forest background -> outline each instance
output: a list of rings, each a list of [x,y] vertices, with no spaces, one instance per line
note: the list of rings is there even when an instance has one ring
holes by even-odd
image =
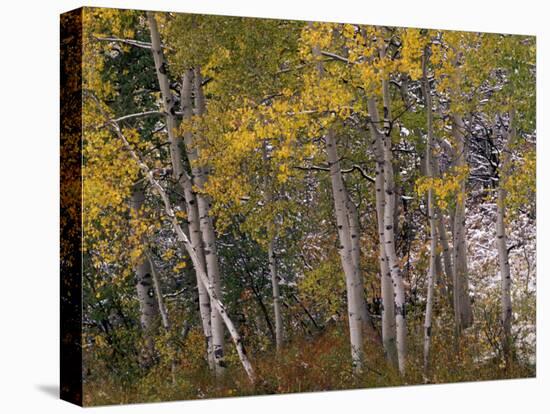
[[[34,320],[35,330],[22,332],[23,338],[30,338],[19,342],[4,343],[9,349],[4,355],[13,355],[21,352],[21,344],[27,349],[34,348],[37,336],[43,338],[50,338],[41,346],[46,350],[51,347],[51,354],[55,354],[57,345],[55,338],[56,324],[52,322],[55,318],[56,306],[45,302],[45,296],[56,298],[57,287],[51,283],[51,278],[25,278],[23,274],[38,274],[39,267],[55,274],[57,266],[54,259],[57,249],[54,243],[48,241],[48,234],[55,240],[56,222],[49,219],[56,216],[57,204],[54,194],[47,190],[47,183],[54,185],[57,180],[55,164],[48,164],[47,159],[55,159],[56,146],[37,138],[42,137],[44,126],[50,125],[55,129],[55,108],[47,104],[48,99],[54,101],[57,93],[55,81],[57,57],[52,57],[57,47],[56,35],[58,26],[54,23],[49,24],[36,16],[29,16],[30,21],[34,27],[43,28],[43,32],[49,34],[42,40],[48,47],[39,50],[35,48],[36,52],[32,57],[33,62],[38,56],[41,62],[46,62],[46,69],[37,74],[38,78],[51,81],[30,83],[19,82],[19,92],[29,89],[29,94],[14,94],[17,83],[9,83],[7,95],[13,97],[8,112],[13,115],[9,130],[16,125],[23,115],[22,111],[14,111],[12,106],[23,107],[22,105],[13,105],[14,102],[22,102],[30,95],[31,85],[34,95],[44,110],[34,115],[41,121],[27,126],[31,132],[35,150],[27,154],[34,165],[44,173],[39,175],[21,172],[18,182],[11,181],[7,183],[14,192],[27,182],[33,182],[44,203],[43,209],[33,209],[33,214],[25,214],[31,209],[30,196],[22,195],[21,199],[25,208],[15,215],[16,205],[4,205],[10,213],[4,216],[27,217],[27,225],[36,224],[35,229],[43,229],[43,233],[38,233],[28,246],[42,246],[34,249],[39,260],[33,263],[23,259],[24,251],[13,249],[23,245],[23,235],[16,231],[16,221],[10,220],[7,224],[8,233],[12,242],[7,250],[7,257],[13,258],[7,265],[14,275],[21,274],[17,280],[24,284],[28,300],[45,311],[39,314],[25,307],[20,309],[20,318],[27,321]],[[452,15],[433,4],[422,7],[415,7],[404,4],[398,4],[404,15],[418,22],[418,26],[442,27],[449,28],[482,28],[486,30],[503,31],[503,27],[517,28],[518,32],[530,32],[539,34],[539,53],[546,57],[546,36],[535,4],[530,7],[501,7],[498,18],[494,18],[494,11],[498,9],[495,4],[479,5],[475,7],[473,3],[463,9],[457,8]],[[475,396],[491,394],[491,389],[495,389],[495,398],[490,398],[490,404],[513,409],[515,402],[511,400],[497,398],[497,391],[510,387],[526,396],[516,404],[536,404],[538,385],[543,383],[546,365],[543,359],[539,359],[539,379],[535,381],[505,383],[501,384],[491,383],[472,386],[464,385],[449,387],[439,387],[427,389],[400,389],[398,394],[406,401],[410,402],[410,407],[421,407],[413,402],[426,393],[436,397],[441,394],[442,398],[454,390],[468,389],[472,399],[472,404],[487,404]],[[39,385],[27,386],[21,385],[30,378],[35,378],[34,384],[46,384],[55,382],[55,359],[42,358],[40,354],[27,353],[32,359],[31,367],[45,367],[36,375],[31,375],[27,369],[16,371],[11,359],[7,360],[7,373],[11,380],[21,384],[20,389],[35,394],[37,403],[51,406],[55,401],[49,402],[39,390]],[[288,15],[284,17],[307,17],[321,19],[339,15],[338,20],[349,21],[358,13],[350,13],[349,10],[359,10],[356,5],[351,4],[346,18],[345,11],[335,10],[328,5],[322,5],[314,10],[309,10],[305,7],[296,9],[296,15]],[[390,24],[407,25],[407,19],[394,14],[389,15],[384,8],[374,5],[368,14],[373,17],[372,23],[382,22],[384,18],[391,19]],[[76,3],[65,2],[63,7],[53,10],[45,8],[39,16],[51,16],[55,23],[57,13],[80,5]],[[29,72],[25,68],[30,69],[34,65],[28,64],[4,67],[16,79]],[[304,396],[284,397],[281,401],[295,401],[297,397],[309,403],[320,398],[326,403],[325,397],[305,395]],[[13,157],[8,157],[2,167],[10,171],[20,171],[17,167],[19,160]],[[19,41],[29,45],[29,49],[35,46],[36,38],[30,34],[19,33]],[[375,399],[392,399],[392,390],[369,391]],[[19,62],[29,62],[30,56],[23,56],[24,48],[15,51]],[[147,2],[128,2],[124,6],[148,8]],[[544,179],[546,172],[543,164],[540,173],[542,183],[538,190],[544,192]],[[361,399],[361,392],[343,393],[347,397]],[[18,392],[9,396],[8,404],[24,394]],[[539,231],[544,230],[546,221],[544,217],[539,219]],[[166,9],[178,9],[178,4],[167,3]],[[332,401],[338,401],[340,393],[327,397]],[[12,298],[3,304],[14,309]],[[7,323],[17,326],[22,322],[11,319]],[[539,344],[544,344],[544,329],[539,338]],[[541,257],[540,269],[546,268],[544,264],[545,257]],[[538,287],[544,296],[544,280]],[[542,305],[538,316],[544,317],[544,305]],[[277,9],[265,12],[276,17]],[[244,405],[254,404],[254,400],[242,401]],[[8,146],[14,144],[19,146],[20,141],[9,141]],[[540,246],[544,246],[544,236],[540,236]],[[543,118],[539,117],[541,126],[538,132],[542,132]],[[538,64],[542,66],[546,59],[538,59]],[[468,25],[459,26],[460,22],[472,22]],[[4,155],[18,151],[4,151]],[[227,401],[223,403],[232,407],[232,403]],[[15,263],[25,264],[15,268]],[[202,403],[195,403],[195,407],[200,407]],[[542,87],[546,83],[539,79]],[[30,283],[34,283],[34,288],[30,289]],[[112,5],[122,5],[121,1]],[[47,51],[53,54],[48,58]],[[10,20],[9,25],[17,23]],[[543,100],[544,93],[538,98]],[[186,10],[193,10],[190,5]],[[54,374],[50,381],[50,373]],[[538,111],[543,107],[539,104]],[[262,15],[262,9],[257,14]],[[139,411],[140,407],[133,407]],[[218,9],[210,11],[223,11]],[[507,395],[514,394],[503,392]]]

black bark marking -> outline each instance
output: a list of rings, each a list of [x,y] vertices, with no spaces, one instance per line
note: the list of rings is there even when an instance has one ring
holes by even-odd
[[[214,351],[214,357],[217,359],[222,359],[224,355],[223,350],[221,347],[217,346],[215,350]]]

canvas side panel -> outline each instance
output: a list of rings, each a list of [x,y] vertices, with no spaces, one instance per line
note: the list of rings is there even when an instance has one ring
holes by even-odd
[[[60,307],[60,398],[78,405],[82,405],[82,232],[82,170],[81,166],[82,156],[81,146],[82,138],[82,8],[61,14],[60,25],[60,202],[60,274],[61,278]]]

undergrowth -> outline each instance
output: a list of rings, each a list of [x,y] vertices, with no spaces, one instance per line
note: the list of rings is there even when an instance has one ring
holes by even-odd
[[[369,340],[365,342],[365,365],[361,375],[353,375],[350,364],[348,334],[342,323],[307,338],[292,338],[286,342],[284,349],[278,353],[271,349],[250,356],[256,371],[258,381],[253,385],[249,382],[232,349],[228,345],[226,373],[222,378],[214,378],[202,357],[202,349],[199,343],[200,333],[189,335],[183,353],[174,365],[160,363],[146,371],[137,371],[130,376],[115,375],[99,360],[89,360],[90,372],[84,383],[84,405],[128,404],[132,403],[275,394],[397,386],[431,383],[445,383],[531,377],[535,375],[535,367],[517,360],[505,367],[500,357],[480,358],[480,342],[476,332],[464,332],[458,344],[454,338],[451,343],[442,339],[449,338],[452,334],[433,335],[429,380],[424,379],[422,369],[422,342],[413,338],[423,338],[412,330],[409,335],[409,349],[406,374],[402,376],[386,362],[379,344]]]

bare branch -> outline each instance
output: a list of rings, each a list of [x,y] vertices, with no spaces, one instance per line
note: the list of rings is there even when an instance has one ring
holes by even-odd
[[[368,181],[374,183],[375,179],[369,176],[366,172],[360,165],[354,164],[351,168],[347,169],[342,169],[341,171],[343,174],[350,173],[356,170]],[[328,171],[326,172],[330,171],[329,167],[319,166],[314,165],[312,166],[293,166],[292,168],[303,170]]]
[[[126,120],[144,116],[157,115],[164,115],[165,113],[161,111],[143,111],[145,112],[136,113],[123,116],[109,121],[107,124],[111,122],[115,122],[117,123]]]
[[[329,57],[343,62],[349,64],[355,64],[355,63],[344,57],[331,52],[324,51],[320,51],[321,55]]]
[[[354,164],[351,168],[346,170],[342,170],[342,173],[347,173],[351,172],[355,170],[359,171],[359,172],[363,177],[364,178],[370,182],[373,183],[375,182],[375,179],[368,175],[364,169],[360,166],[356,164]]]
[[[136,47],[147,49],[151,49],[151,44],[147,42],[144,42],[132,39],[128,39],[112,37],[102,37],[94,36],[95,39],[99,41],[113,42],[127,44]]]

